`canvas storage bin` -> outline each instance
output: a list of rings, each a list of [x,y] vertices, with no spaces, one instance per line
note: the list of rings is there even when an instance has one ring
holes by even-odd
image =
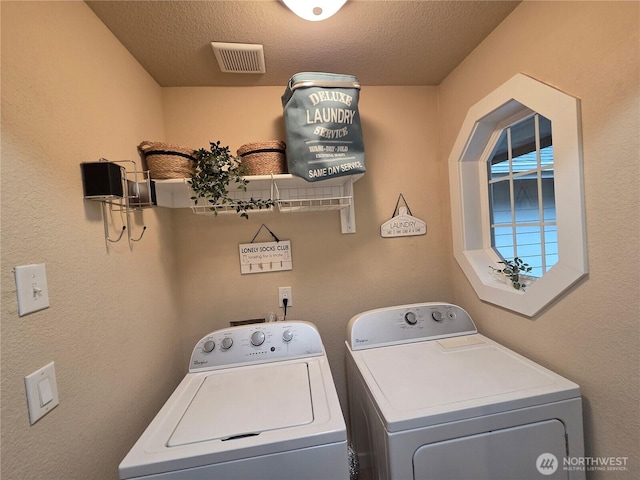
[[[287,162],[289,173],[299,176],[311,182],[325,180],[333,177],[363,173],[365,169],[364,147],[358,105],[360,86],[356,76],[316,72],[304,72],[293,75],[282,97],[286,134],[287,150]]]
[[[245,168],[246,175],[261,175],[280,174],[287,173],[287,169],[285,153],[286,146],[285,142],[278,140],[272,141],[256,142],[243,145],[237,150],[237,155],[241,158],[241,163]]]
[[[195,174],[196,160],[194,154],[194,150],[189,148],[166,143],[158,142],[143,141],[138,147],[138,149],[144,157],[146,162],[150,178],[157,179],[190,178]]]

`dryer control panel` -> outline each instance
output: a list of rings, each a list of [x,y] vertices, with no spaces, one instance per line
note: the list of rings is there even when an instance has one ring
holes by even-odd
[[[347,327],[347,343],[352,350],[357,350],[389,345],[439,339],[444,338],[477,333],[475,325],[466,311],[460,307],[446,303],[429,302],[425,303],[404,305],[389,307],[368,311],[354,316],[350,321]]]
[[[244,365],[262,363],[306,357],[324,355],[324,349],[320,335],[316,327],[312,323],[300,321],[278,322],[254,324],[227,328],[212,332],[199,340],[193,350],[188,371],[192,372],[233,367]]]

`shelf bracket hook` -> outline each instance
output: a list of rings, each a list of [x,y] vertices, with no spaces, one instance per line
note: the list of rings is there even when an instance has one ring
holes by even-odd
[[[131,235],[131,229],[129,232],[129,240],[135,242],[137,242],[141,240],[143,236],[146,231],[147,227],[145,226],[143,226],[142,231],[139,236],[138,238],[133,238]]]
[[[124,233],[128,226],[123,225],[117,238],[114,239],[110,238],[109,233],[108,218],[108,213],[107,209],[106,202],[100,202],[102,207],[102,212],[104,228],[105,236],[105,242],[108,250],[109,242],[114,243],[119,242],[122,238]]]

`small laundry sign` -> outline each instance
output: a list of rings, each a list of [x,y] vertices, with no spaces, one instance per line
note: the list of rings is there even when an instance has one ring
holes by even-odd
[[[381,237],[391,237],[412,236],[425,235],[427,231],[426,223],[418,218],[412,216],[409,208],[402,194],[400,195],[391,219],[381,225]],[[404,200],[405,206],[398,207],[400,199]]]

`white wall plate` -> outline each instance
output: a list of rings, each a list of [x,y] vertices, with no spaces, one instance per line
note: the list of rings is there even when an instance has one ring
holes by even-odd
[[[30,265],[18,266],[14,268],[18,302],[18,310],[19,316],[21,316],[50,307],[49,306],[48,288],[46,276],[45,264],[34,264]]]
[[[25,377],[25,385],[29,415],[30,424],[33,424],[59,404],[58,394],[54,363],[53,361],[35,372]]]

